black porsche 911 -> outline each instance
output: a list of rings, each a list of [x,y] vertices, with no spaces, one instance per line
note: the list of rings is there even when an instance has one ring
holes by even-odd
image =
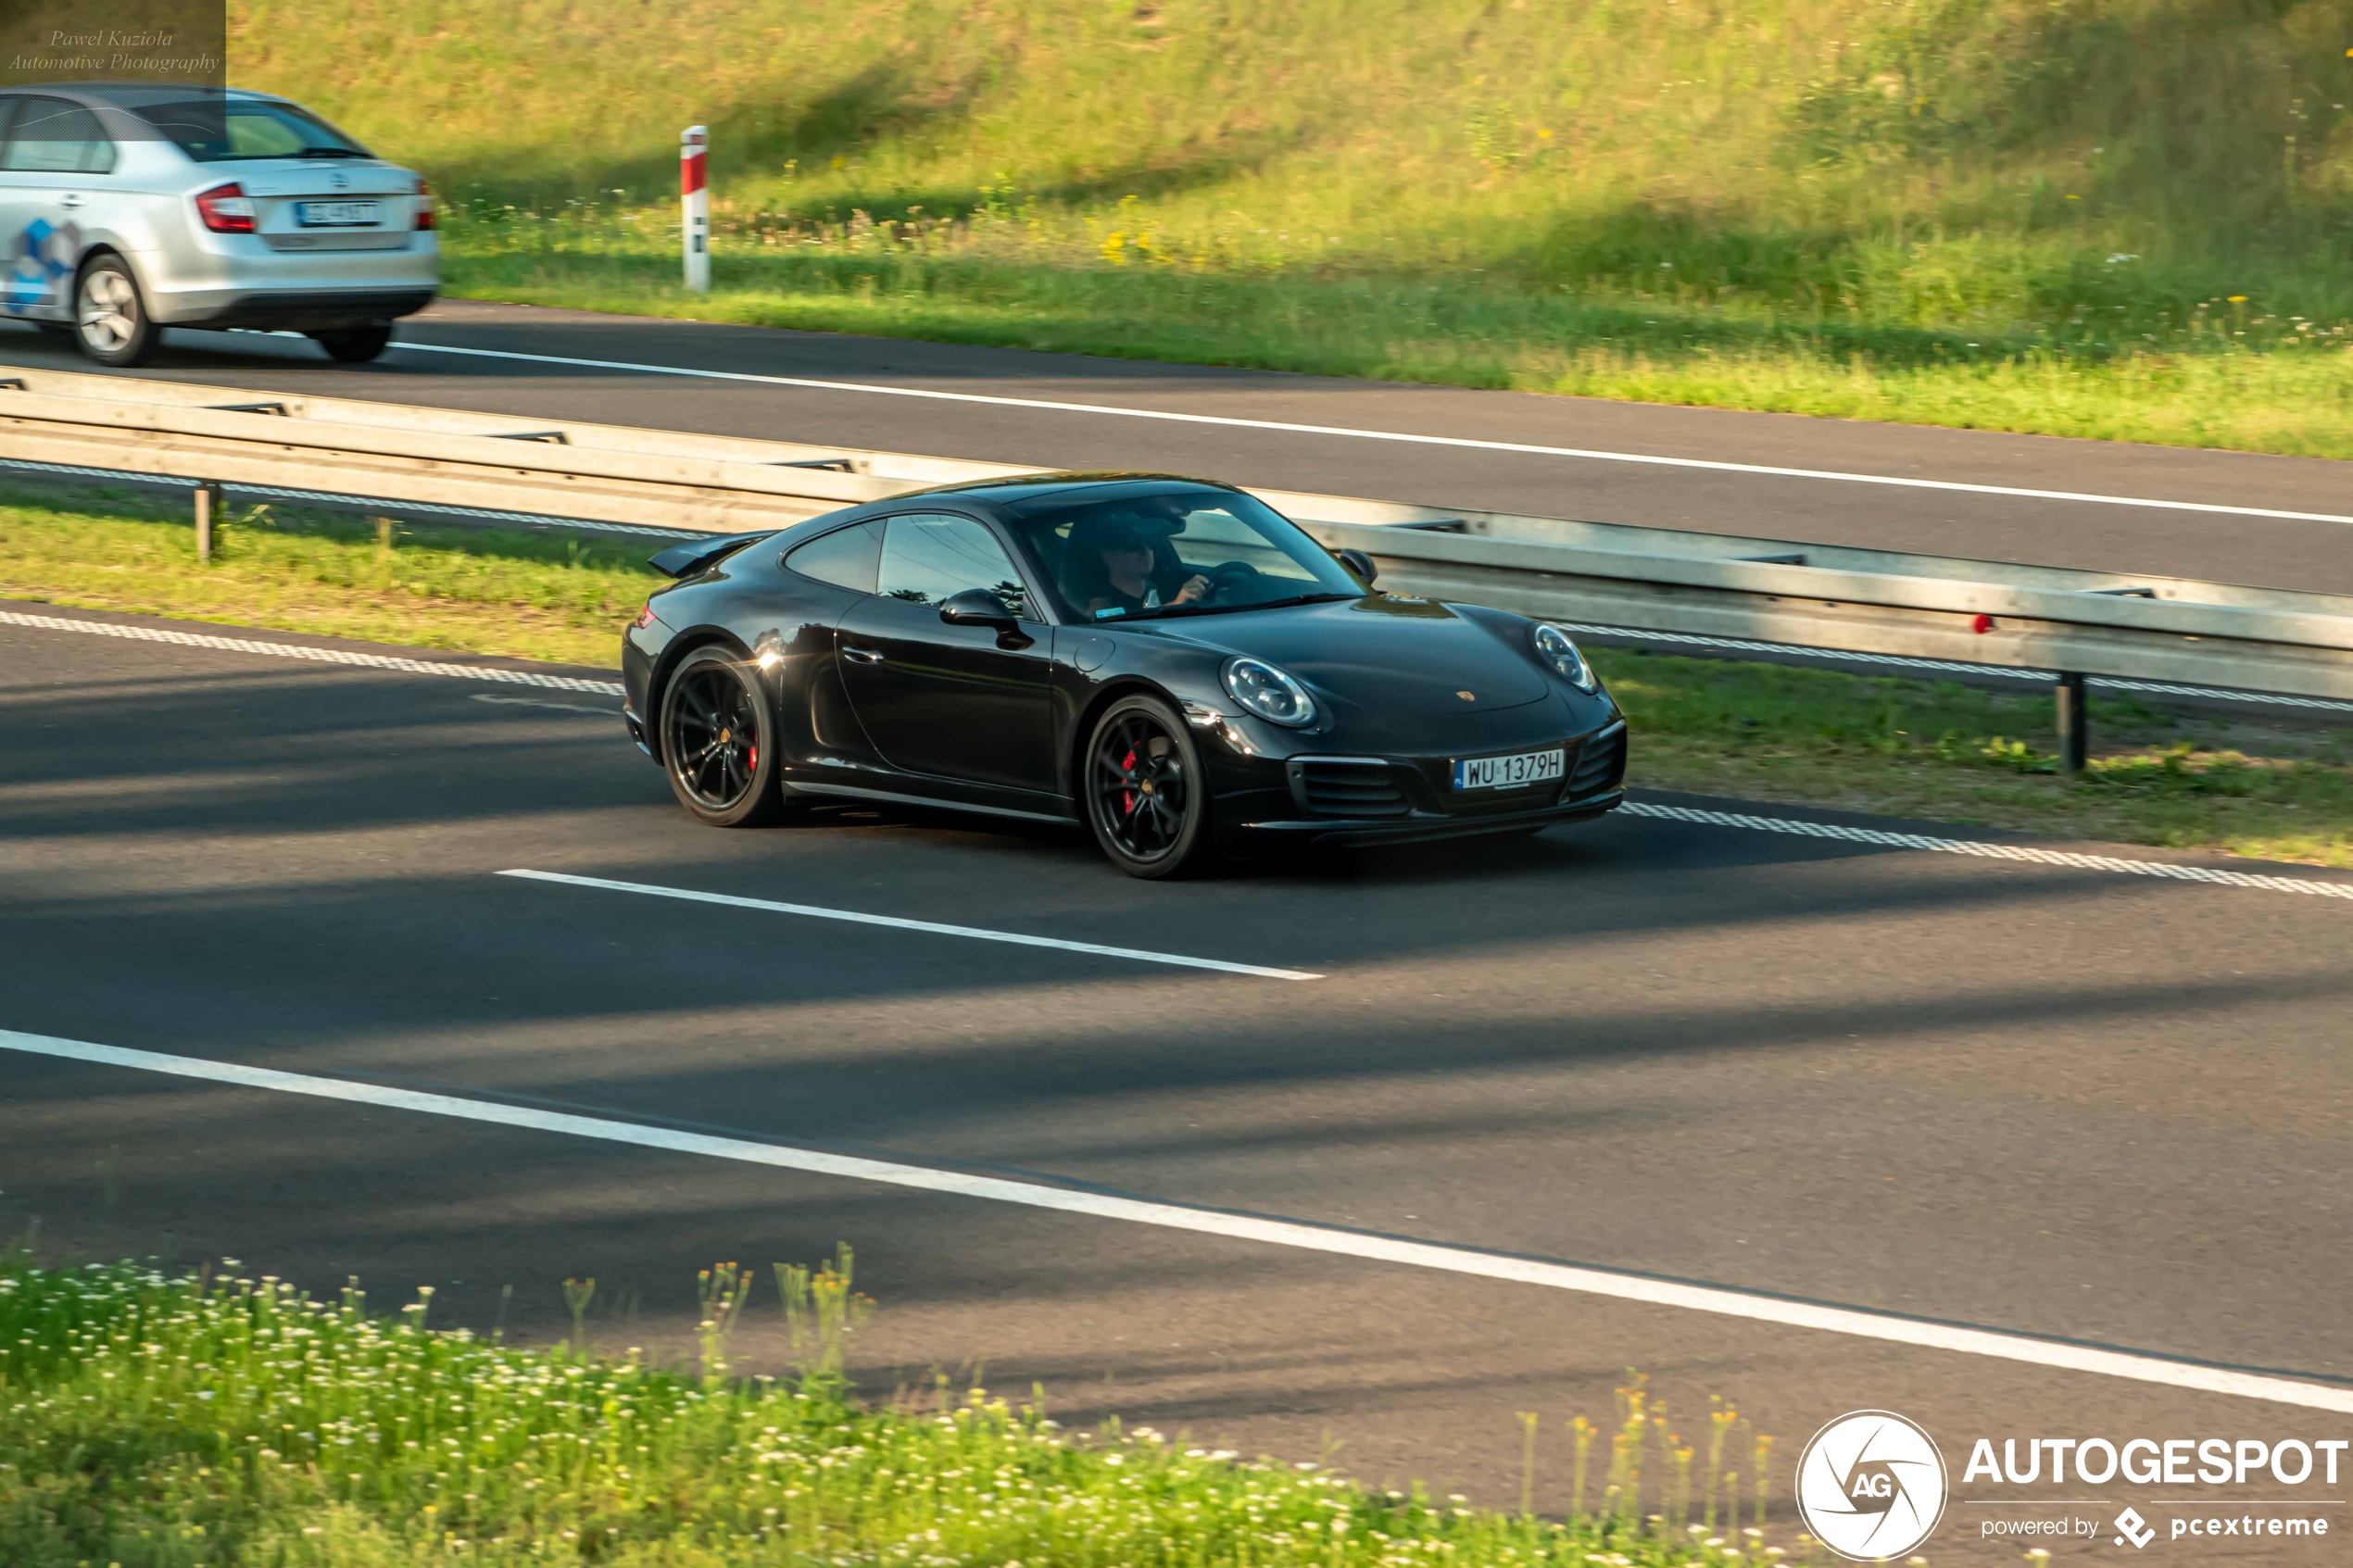
[[[1376,592],[1372,562],[1358,551],[1331,552],[1251,494],[1212,482],[1154,474],[1055,475],[963,483],[841,510],[778,532],[691,542],[652,558],[675,581],[656,592],[623,638],[627,725],[689,812],[713,826],[749,826],[823,799],[902,802],[1087,825],[1114,864],[1139,877],[1166,877],[1254,843],[1378,843],[1533,831],[1608,811],[1623,800],[1626,722],[1567,633],[1514,613]]]

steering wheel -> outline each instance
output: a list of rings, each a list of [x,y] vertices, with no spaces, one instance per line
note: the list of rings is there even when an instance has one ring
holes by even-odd
[[[1207,578],[1209,585],[1203,596],[1204,602],[1219,602],[1239,587],[1254,583],[1264,575],[1256,567],[1245,561],[1231,560],[1209,569],[1201,574]]]

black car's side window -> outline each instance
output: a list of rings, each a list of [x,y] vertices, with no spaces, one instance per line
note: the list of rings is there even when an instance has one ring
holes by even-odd
[[[878,592],[884,596],[922,604],[937,604],[959,592],[980,587],[998,594],[1018,616],[1030,617],[1026,591],[1017,569],[993,533],[976,520],[954,515],[919,514],[888,519],[880,565]]]
[[[863,594],[875,593],[883,530],[875,522],[863,522],[830,533],[787,552],[784,564],[798,573]]]

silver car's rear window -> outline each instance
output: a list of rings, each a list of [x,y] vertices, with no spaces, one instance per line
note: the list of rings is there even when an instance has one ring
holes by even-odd
[[[9,171],[64,173],[110,172],[114,165],[115,148],[90,109],[56,99],[30,96],[12,99],[0,110],[0,124],[10,124],[5,155],[0,155],[0,168]]]
[[[359,144],[300,107],[289,104],[215,99],[143,106],[131,111],[163,133],[195,161],[206,163],[271,158],[346,158],[371,156]]]

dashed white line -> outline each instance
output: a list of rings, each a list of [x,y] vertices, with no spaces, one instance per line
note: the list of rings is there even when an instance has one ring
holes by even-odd
[[[2334,514],[1768,465],[1417,433],[900,386],[828,379],[796,377],[495,350],[404,341],[393,345],[397,350],[875,395],[1312,435],[1555,457],[1576,459],[1947,492],[2292,521],[2353,523],[2353,515]]]
[[[2353,900],[2353,884],[2295,878],[2169,862],[2157,862],[2030,847],[1944,838],[1908,833],[1714,810],[1643,801],[1628,801],[1619,809],[1631,816],[1847,842],[2211,884]]]
[[[2353,1388],[1998,1331],[1910,1319],[1761,1293],[1488,1252],[1440,1243],[1360,1233],[1302,1222],[1217,1210],[867,1158],[220,1061],[0,1030],[0,1049],[721,1160],[1536,1286],[2013,1362],[2343,1413],[2353,1413]]]
[[[1306,981],[1325,978],[1319,973],[937,922],[678,888],[523,869],[501,871],[500,875],[596,889],[664,897],[741,909],[907,930],[927,934],[1056,949],[1089,955],[1283,980]]]
[[[296,659],[310,662],[386,670],[406,673],[473,680],[621,696],[626,692],[620,683],[483,666],[469,665],[164,629],[0,610],[0,624]]]
[[[475,694],[472,699],[480,703],[546,709],[604,720],[610,720],[613,715],[610,709],[588,708],[574,704],[549,702],[533,698],[502,696],[487,694]]]

